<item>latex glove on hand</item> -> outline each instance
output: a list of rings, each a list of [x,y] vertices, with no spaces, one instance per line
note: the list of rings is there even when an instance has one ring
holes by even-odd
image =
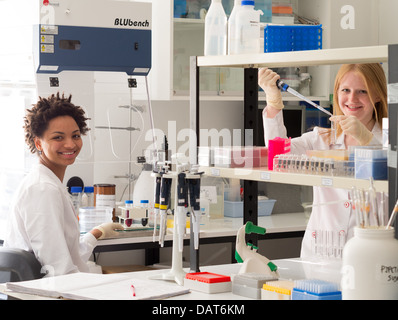
[[[361,146],[365,146],[369,144],[373,138],[373,134],[365,127],[357,117],[353,116],[347,116],[344,115],[340,116],[332,116],[329,121],[333,121],[339,124],[344,133],[354,138]]]
[[[110,238],[114,238],[118,236],[118,232],[114,231],[117,230],[124,230],[124,228],[121,224],[117,223],[113,223],[112,222],[108,223],[104,223],[100,225],[95,227],[94,230],[99,230],[102,234],[97,238],[98,240]]]
[[[263,89],[266,95],[267,106],[270,106],[276,109],[282,110],[284,107],[282,100],[282,95],[280,89],[276,86],[276,81],[280,79],[280,77],[278,74],[267,68],[260,68],[258,75],[258,82],[259,86]]]

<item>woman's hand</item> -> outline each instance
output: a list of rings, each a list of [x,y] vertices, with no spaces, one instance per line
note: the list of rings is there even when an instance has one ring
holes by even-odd
[[[258,75],[258,82],[259,86],[263,89],[266,95],[267,106],[270,106],[276,109],[280,110],[284,108],[282,100],[281,90],[277,87],[276,82],[280,77],[278,74],[267,68],[260,68]]]
[[[114,230],[124,230],[124,228],[121,224],[117,223],[103,223],[92,230],[90,231],[98,240],[103,239],[117,237],[118,233]]]
[[[373,137],[373,135],[361,122],[357,117],[353,116],[348,116],[343,115],[339,116],[332,116],[329,120],[339,124],[344,133],[354,138],[361,146],[365,146],[369,144]]]

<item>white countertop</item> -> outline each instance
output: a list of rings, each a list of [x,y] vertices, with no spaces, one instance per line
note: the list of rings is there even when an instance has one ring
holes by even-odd
[[[273,262],[278,266],[278,270],[280,275],[280,279],[294,280],[305,279],[320,279],[337,283],[340,283],[341,277],[340,271],[341,267],[341,260],[330,260],[308,261],[298,259],[288,259],[274,260]],[[234,294],[230,292],[210,294],[191,290],[190,293],[169,298],[171,300],[249,300],[248,298]],[[242,264],[238,263],[232,264],[208,266],[201,267],[202,272],[206,271],[229,276],[233,279],[234,275],[238,274]],[[165,280],[154,280],[152,276],[160,275],[164,273],[169,273],[171,269],[156,270],[124,273],[131,277],[132,281],[139,278],[148,281],[148,285],[156,286],[159,282]],[[22,299],[48,299],[45,297],[41,297],[16,293],[12,293],[13,296]],[[0,283],[0,292],[5,292],[5,285]],[[173,281],[167,281],[167,283],[174,286],[179,286]],[[188,268],[183,271],[189,272]],[[109,291],[109,295],[113,294]]]

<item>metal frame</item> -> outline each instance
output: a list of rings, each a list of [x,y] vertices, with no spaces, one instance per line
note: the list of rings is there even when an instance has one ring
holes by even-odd
[[[397,169],[398,165],[397,153],[398,135],[397,127],[398,117],[398,103],[389,103],[389,144],[391,148],[388,155],[388,170],[389,192],[389,214],[393,211],[395,203],[398,197],[398,173]],[[388,50],[388,58],[389,76],[388,83],[393,84],[398,83],[398,45],[396,44],[394,45],[389,45]],[[395,224],[395,238],[398,239],[398,219],[396,219]]]

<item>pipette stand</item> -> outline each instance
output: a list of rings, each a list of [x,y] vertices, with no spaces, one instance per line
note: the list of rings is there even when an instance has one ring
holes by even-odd
[[[154,276],[150,277],[150,279],[161,280],[171,281],[175,281],[178,285],[183,286],[186,272],[183,270],[182,261],[182,252],[179,251],[178,244],[178,237],[177,232],[176,221],[174,220],[173,234],[172,257],[172,265],[171,269],[167,272]]]
[[[154,276],[150,277],[150,279],[171,281],[175,281],[178,285],[183,286],[186,272],[183,269],[182,260],[182,256],[183,252],[180,252],[179,247],[179,241],[178,237],[177,228],[176,213],[174,216],[173,237],[172,254],[172,265],[171,269],[167,272]],[[177,185],[176,180],[179,173],[172,172],[166,173],[171,176],[175,183],[175,193],[177,196]],[[176,195],[175,199],[175,203],[174,207],[177,208],[178,203],[177,202],[178,200]]]

